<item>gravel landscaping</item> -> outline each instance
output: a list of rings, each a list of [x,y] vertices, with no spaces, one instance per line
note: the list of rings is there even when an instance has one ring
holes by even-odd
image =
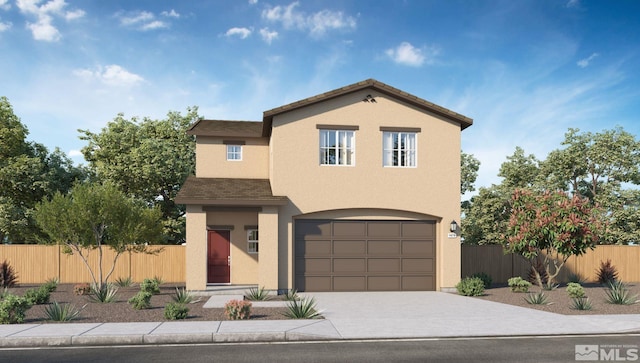
[[[513,305],[567,315],[606,314],[640,314],[640,303],[629,305],[620,305],[610,304],[606,302],[606,297],[605,288],[597,284],[585,284],[583,286],[588,298],[592,305],[592,310],[576,310],[571,308],[572,301],[568,294],[565,284],[552,291],[541,290],[548,297],[549,305],[532,305],[527,303],[524,298],[528,293],[519,293],[511,292],[510,287],[494,287],[485,290],[485,295],[476,298]],[[631,295],[638,295],[640,298],[640,283],[630,283],[629,288]],[[532,286],[529,291],[532,292],[541,292],[540,287]]]
[[[125,287],[118,290],[116,302],[110,303],[100,303],[91,301],[88,296],[81,296],[74,294],[74,284],[59,284],[56,290],[51,295],[50,301],[73,304],[78,308],[82,308],[81,314],[74,322],[92,323],[113,322],[148,322],[165,321],[164,314],[164,306],[172,300],[176,288],[184,285],[168,284],[162,284],[160,293],[151,297],[151,307],[143,310],[136,310],[126,301],[140,290],[138,286]],[[566,291],[566,287],[562,286],[552,291],[543,290],[544,294],[548,297],[549,305],[532,305],[527,303],[524,298],[528,294],[511,292],[509,287],[497,286],[486,290],[484,295],[476,298],[555,313],[576,315],[583,314],[640,314],[640,303],[629,305],[614,305],[606,302],[605,288],[595,284],[585,284],[584,288],[587,296],[592,304],[592,310],[576,310],[571,308],[571,300]],[[200,301],[188,304],[189,312],[188,321],[219,321],[230,320],[225,316],[223,308],[203,308],[204,303],[208,300],[208,296],[200,296]],[[283,315],[287,308],[251,308],[251,320],[273,320],[288,319]],[[25,323],[48,323],[44,310],[46,305],[35,305],[27,312]],[[35,285],[20,285],[9,290],[10,293],[21,295],[28,289],[38,287]],[[629,285],[632,296],[640,293],[640,283],[633,283]],[[534,286],[529,292],[537,292],[541,290]]]

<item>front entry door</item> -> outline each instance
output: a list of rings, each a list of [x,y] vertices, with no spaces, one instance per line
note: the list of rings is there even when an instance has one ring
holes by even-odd
[[[230,283],[230,231],[226,230],[210,230],[208,233],[208,268],[207,272],[208,276],[207,281],[209,283]]]

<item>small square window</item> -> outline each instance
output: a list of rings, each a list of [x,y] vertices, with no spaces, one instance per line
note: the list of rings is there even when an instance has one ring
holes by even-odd
[[[248,245],[247,249],[248,253],[258,253],[259,249],[259,245],[258,230],[254,229],[247,231],[247,239]]]
[[[416,133],[412,132],[383,132],[383,165],[386,167],[417,167],[417,162],[416,158],[417,150]]]
[[[227,145],[227,160],[230,161],[241,161],[242,159],[242,146],[240,145]]]

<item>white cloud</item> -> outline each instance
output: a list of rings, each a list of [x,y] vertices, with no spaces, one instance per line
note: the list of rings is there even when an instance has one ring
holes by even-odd
[[[0,9],[5,10],[5,11],[10,9],[10,4],[8,4],[8,0],[0,0]]]
[[[582,68],[585,68],[589,66],[590,62],[594,59],[600,55],[597,53],[592,53],[589,57],[582,59],[577,62],[577,65]]]
[[[78,157],[83,156],[82,152],[79,150],[73,149],[68,152],[68,156],[71,157]]]
[[[394,62],[399,64],[411,66],[418,67],[424,64],[426,58],[424,50],[415,47],[408,42],[403,42],[395,48],[391,48],[386,50],[385,52]],[[438,52],[434,51],[434,55]]]
[[[145,23],[154,19],[154,15],[152,13],[144,11],[139,11],[132,14],[128,16],[119,16],[121,25],[128,26],[137,25],[141,23]]]
[[[238,36],[242,39],[246,39],[247,37],[251,35],[252,31],[250,29],[243,27],[233,27],[228,30],[225,34],[225,36],[229,37],[234,36]]]
[[[278,31],[271,31],[270,32],[268,28],[263,28],[259,31],[262,38],[266,43],[271,44],[274,39],[277,39],[278,35]]]
[[[141,30],[145,31],[147,30],[151,30],[163,28],[167,28],[168,24],[164,22],[158,20],[154,20],[141,26]]]
[[[99,67],[94,71],[87,69],[78,69],[73,71],[73,74],[87,81],[90,81],[96,79],[105,84],[111,86],[133,86],[138,84],[144,82],[144,78],[136,74],[130,72],[118,65],[109,65],[104,67]]]
[[[169,12],[165,11],[161,12],[161,15],[167,17],[180,18],[180,14],[178,13],[173,9],[172,8]]]
[[[248,0],[248,2],[250,5],[254,5],[258,3],[258,0]]]
[[[36,22],[26,22],[26,27],[31,30],[34,39],[51,42],[60,40],[61,35],[57,28],[53,25],[54,16],[63,17],[67,20],[73,20],[81,17],[85,15],[84,11],[80,9],[73,10],[65,12],[63,11],[67,4],[64,0],[51,0],[40,6],[41,0],[17,0],[16,4],[22,13],[36,17]],[[6,1],[0,3],[0,7],[6,6]]]
[[[329,30],[346,29],[355,29],[357,25],[356,21],[352,16],[347,16],[339,11],[323,10],[309,15],[296,9],[300,5],[297,1],[285,6],[276,6],[265,9],[262,13],[262,18],[272,22],[280,22],[285,29],[289,29],[293,28],[304,31],[308,31],[312,36],[319,37],[323,35]]]
[[[11,29],[12,23],[10,22],[0,22],[0,32],[2,32],[8,30],[10,27]]]

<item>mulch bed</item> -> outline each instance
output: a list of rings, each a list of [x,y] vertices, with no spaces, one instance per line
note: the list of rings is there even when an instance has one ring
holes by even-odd
[[[476,298],[487,300],[560,314],[571,315],[615,314],[640,314],[640,303],[629,305],[622,305],[610,304],[606,302],[606,297],[605,288],[597,284],[583,284],[587,296],[592,304],[592,310],[576,310],[571,308],[572,301],[568,294],[564,285],[550,291],[542,290],[543,293],[548,297],[549,305],[532,305],[527,303],[524,298],[528,293],[519,293],[511,292],[510,287],[495,287],[485,290],[485,295]],[[631,294],[640,297],[640,283],[630,283],[629,288]],[[532,292],[537,292],[541,291],[538,287],[532,286],[529,291]]]
[[[78,296],[73,293],[74,284],[59,284],[56,290],[51,293],[50,302],[56,301],[61,304],[66,303],[72,304],[79,308],[84,307],[79,317],[72,321],[78,323],[134,322],[158,322],[167,321],[164,317],[164,306],[173,301],[172,297],[175,293],[176,287],[184,288],[184,285],[164,284],[160,287],[161,292],[151,297],[151,309],[136,310],[126,301],[140,291],[139,286],[123,287],[118,290],[116,302],[110,303],[100,303],[91,301],[88,296]],[[203,308],[204,303],[208,300],[208,296],[195,296],[196,301],[200,297],[200,302],[188,304],[189,310],[189,316],[185,321],[222,321],[229,320],[225,315],[223,308]],[[287,308],[252,308],[250,320],[274,320],[287,319],[283,314]],[[26,314],[25,323],[48,323],[44,310],[46,305],[34,305]],[[22,285],[9,289],[11,294],[22,295],[28,288],[37,288],[37,285]]]

